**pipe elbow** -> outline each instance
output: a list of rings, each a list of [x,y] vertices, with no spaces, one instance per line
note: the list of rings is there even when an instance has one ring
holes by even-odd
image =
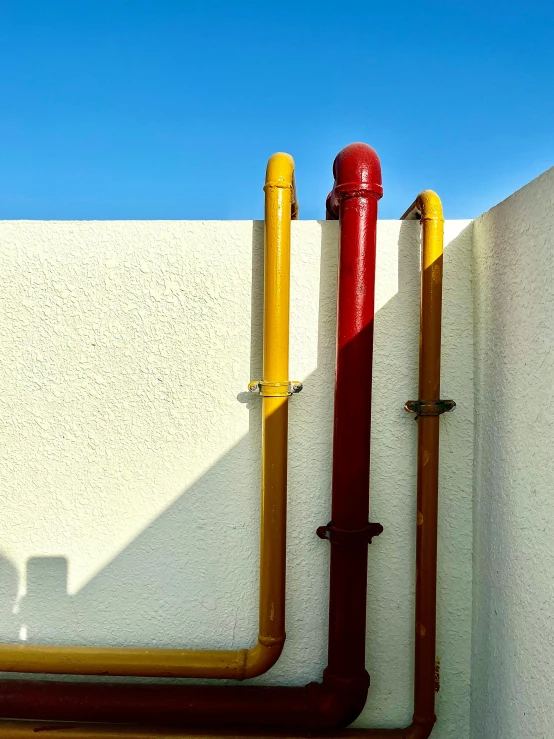
[[[379,200],[383,194],[381,168],[379,157],[373,148],[363,143],[353,143],[341,150],[335,159],[333,165],[334,187],[327,200],[327,219],[338,219],[339,215],[338,211],[341,200],[354,197],[372,197]]]
[[[242,666],[239,677],[242,680],[256,677],[266,673],[274,666],[280,657],[282,652],[285,640],[285,636],[281,637],[265,637],[259,636],[258,641],[254,646],[245,651]]]
[[[436,715],[428,719],[419,719],[415,716],[411,725],[405,730],[406,732],[402,739],[428,739],[432,733],[436,720]]]
[[[422,221],[427,221],[444,222],[444,217],[443,212],[442,203],[438,195],[433,190],[425,190],[420,193],[412,204],[402,216],[401,220],[419,219]]]
[[[271,188],[291,189],[291,218],[295,221],[298,217],[299,208],[296,193],[295,174],[294,176],[295,166],[293,157],[287,153],[277,152],[271,156],[268,162],[266,170],[266,178],[264,188],[264,192]]]
[[[307,686],[310,708],[309,730],[325,731],[342,729],[350,725],[360,715],[366,704],[370,680],[368,673],[364,671],[362,675],[347,680],[335,677],[326,670],[321,683],[312,683]]]

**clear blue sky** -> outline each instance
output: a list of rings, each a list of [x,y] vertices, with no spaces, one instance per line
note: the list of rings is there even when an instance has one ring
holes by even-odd
[[[381,218],[397,218],[421,188],[433,188],[442,196],[448,218],[474,217],[554,164],[554,8],[549,2],[381,2],[333,3],[307,0],[295,3],[139,0],[26,1],[0,4],[1,106],[0,219],[144,219],[261,218],[263,205],[262,187],[266,160],[277,149],[295,156],[302,218],[323,218],[334,155],[345,145],[358,139],[374,146],[382,159],[385,194],[380,207]]]

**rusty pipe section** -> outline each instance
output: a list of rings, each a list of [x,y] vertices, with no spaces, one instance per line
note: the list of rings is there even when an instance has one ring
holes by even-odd
[[[377,202],[382,195],[380,162],[373,149],[360,143],[345,148],[334,161],[335,184],[329,200],[331,217],[340,219],[340,255],[339,264],[335,408],[331,521],[317,532],[331,543],[328,665],[320,681],[301,687],[210,686],[4,680],[0,684],[0,717],[30,720],[155,725],[149,736],[165,736],[163,726],[212,727],[228,731],[239,727],[241,736],[248,729],[280,730],[281,737],[289,732],[336,730],[353,722],[365,705],[370,679],[365,669],[366,567],[368,542],[382,530],[379,524],[369,524],[369,451]],[[121,736],[132,729],[121,726],[116,729]],[[73,730],[67,725],[58,731]]]
[[[297,218],[298,210],[294,174],[294,161],[288,154],[276,153],[268,161],[264,190],[265,195],[264,338],[263,342],[264,364],[264,380],[249,385],[251,391],[258,391],[262,397],[262,456],[259,633],[257,643],[249,649],[231,650],[194,650],[30,645],[24,644],[0,644],[0,671],[65,674],[156,677],[223,678],[245,679],[263,674],[273,666],[281,654],[285,638],[286,501],[287,479],[288,395],[301,390],[301,384],[288,381],[289,341],[290,246],[291,218]]]

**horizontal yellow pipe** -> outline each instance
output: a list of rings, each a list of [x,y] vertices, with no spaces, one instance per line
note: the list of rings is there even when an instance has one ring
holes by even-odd
[[[290,220],[298,215],[294,176],[294,161],[288,154],[277,153],[268,161],[265,188],[264,348],[264,377],[261,384],[262,406],[262,454],[259,634],[256,644],[249,649],[233,650],[200,650],[22,645],[0,644],[0,672],[88,675],[237,679],[252,678],[268,671],[280,657],[285,639],[285,585],[288,397],[281,387],[288,386],[290,264]],[[276,385],[281,388],[279,392],[271,389]]]
[[[15,721],[0,722],[0,739],[64,739],[195,739],[219,739],[223,736],[227,739],[238,739],[245,736],[244,734],[214,733],[201,734],[190,731],[153,728],[134,728],[123,725],[66,724],[41,722]]]
[[[263,739],[267,738],[282,739],[285,735],[289,739],[308,739],[315,735],[306,731],[289,732],[265,730],[259,731],[252,730],[235,733],[228,730],[202,731],[202,730],[154,727],[134,727],[127,725],[113,725],[49,722],[13,721],[0,721],[0,739],[246,739]],[[344,739],[346,733],[353,738],[366,739],[368,733],[374,730],[356,729],[330,731],[319,735],[327,739]]]
[[[135,728],[123,725],[65,724],[50,722],[6,721],[0,721],[0,739],[147,739],[223,739],[243,739],[248,736],[253,737],[258,735],[243,733],[233,734],[225,731],[201,733],[193,730],[153,728]],[[264,732],[264,736],[282,736],[282,734]]]

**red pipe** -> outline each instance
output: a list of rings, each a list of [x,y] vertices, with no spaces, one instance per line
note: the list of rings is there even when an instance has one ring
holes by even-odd
[[[369,468],[377,203],[382,194],[380,162],[372,147],[354,143],[341,151],[334,163],[334,188],[327,201],[328,218],[340,219],[340,243],[332,496],[332,521],[316,533],[331,542],[328,664],[320,682],[298,687],[205,686],[9,680],[0,683],[0,715],[4,718],[214,727],[260,727],[317,731],[342,728],[354,721],[365,705],[370,679],[365,667],[367,564],[367,545],[383,528],[378,524],[369,524]]]
[[[318,530],[319,535],[327,535],[333,544],[330,571],[329,637],[327,672],[343,679],[369,680],[365,667],[366,608],[367,588],[367,545],[383,528],[378,524],[368,524],[371,410],[377,204],[382,192],[380,164],[376,154],[369,146],[360,143],[348,146],[339,153],[333,165],[334,187],[327,201],[327,218],[340,220],[339,283],[337,301],[337,343],[334,418],[332,492],[332,522],[327,528]]]

